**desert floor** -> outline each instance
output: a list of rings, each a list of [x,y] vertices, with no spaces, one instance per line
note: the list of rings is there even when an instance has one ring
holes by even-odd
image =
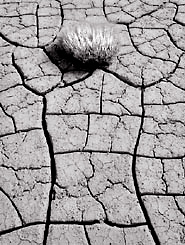
[[[0,167],[0,245],[160,245],[178,245],[185,244],[185,34],[185,0],[62,0],[15,0],[0,0],[0,146],[1,150]],[[97,23],[108,23],[112,25],[115,37],[119,40],[119,51],[109,67],[100,67],[94,70],[82,69],[71,63],[57,51],[57,35],[64,26],[72,26],[77,21]]]

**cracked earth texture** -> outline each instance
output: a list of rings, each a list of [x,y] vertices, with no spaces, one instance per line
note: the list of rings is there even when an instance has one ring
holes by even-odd
[[[150,245],[159,244],[166,245],[185,244],[185,79],[185,0],[46,0],[18,0],[14,1],[0,0],[0,146],[1,150],[0,167],[0,245],[42,245]],[[98,69],[92,72],[77,68],[57,53],[57,36],[62,27],[79,20],[112,23],[120,43],[120,50],[109,67]]]

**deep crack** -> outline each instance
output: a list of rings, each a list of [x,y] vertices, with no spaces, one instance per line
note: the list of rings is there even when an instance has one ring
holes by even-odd
[[[141,193],[140,192],[138,183],[137,178],[136,168],[137,156],[137,152],[139,144],[142,131],[144,122],[145,115],[144,100],[144,92],[145,90],[144,85],[144,81],[141,88],[141,99],[142,113],[141,122],[139,130],[138,135],[135,146],[134,151],[134,153],[132,161],[132,170],[133,180],[135,188],[136,194],[138,200],[143,213],[149,229],[156,245],[159,245],[160,243],[158,236],[153,226],[149,216],[147,210],[141,197]]]
[[[49,194],[48,210],[47,211],[45,229],[44,234],[43,245],[46,245],[47,243],[47,239],[49,231],[51,211],[51,206],[53,198],[54,189],[54,185],[56,181],[56,165],[54,156],[54,152],[52,140],[47,128],[46,115],[47,105],[47,101],[45,97],[43,97],[43,107],[42,120],[42,124],[43,130],[46,140],[48,147],[50,157],[51,171],[51,186]]]
[[[88,232],[85,225],[83,226],[86,238],[88,245],[91,245],[91,242],[89,237]]]
[[[11,203],[17,214],[23,226],[26,224],[26,223],[23,218],[20,212],[14,202],[8,194],[0,187],[0,191],[6,196]],[[1,236],[1,231],[0,234]]]

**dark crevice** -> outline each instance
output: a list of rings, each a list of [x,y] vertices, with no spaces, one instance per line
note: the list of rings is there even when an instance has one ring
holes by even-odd
[[[28,90],[38,96],[42,96],[44,94],[42,93],[41,93],[27,85],[26,83],[23,83],[23,86]]]
[[[100,220],[96,220],[82,221],[56,221],[54,220],[50,221],[50,224],[55,225],[75,225],[90,226],[98,224],[105,224],[111,227],[124,228],[130,228],[143,226],[147,226],[147,222],[134,223],[128,224],[122,224],[110,221],[106,219],[101,221]]]
[[[184,28],[185,24],[185,23],[184,23],[179,20],[178,21],[175,17],[174,21],[179,25],[183,26]]]
[[[179,5],[177,3],[173,2],[172,2],[176,7],[176,11],[173,18],[173,21],[182,26],[185,26],[185,23],[184,23],[179,20],[177,20],[177,17],[179,9]]]
[[[36,10],[35,17],[36,15],[36,30],[37,28],[36,32],[37,44],[38,47],[39,45],[39,17],[38,13],[39,9],[39,5],[37,5]]]
[[[42,93],[40,93],[36,90],[32,88],[25,83],[25,78],[24,74],[22,70],[16,62],[15,60],[15,56],[13,52],[12,55],[12,64],[15,68],[21,79],[24,87],[28,90],[36,95],[41,96],[42,96]]]
[[[20,47],[31,48],[34,49],[39,47],[34,46],[24,45],[15,41],[14,41],[10,39],[0,32],[0,36],[3,40],[12,45],[18,47],[19,46]]]
[[[145,115],[144,100],[144,80],[141,89],[141,100],[142,112],[142,116],[139,130],[138,135],[135,146],[134,151],[134,153],[132,161],[132,172],[133,180],[135,188],[136,194],[138,200],[144,216],[154,241],[156,245],[159,245],[160,243],[158,236],[153,226],[149,216],[147,210],[141,197],[141,193],[140,192],[138,183],[136,170],[137,154],[138,149],[140,141],[142,131],[144,122]]]
[[[25,80],[24,74],[20,67],[19,67],[15,61],[15,56],[13,52],[12,54],[12,64],[15,68],[19,75],[23,83],[24,83],[24,78]]]
[[[9,18],[15,18],[19,17],[19,20],[23,15],[23,17],[26,16],[32,16],[32,14],[30,13],[21,13],[21,16],[18,16],[20,15],[18,12],[18,15],[13,15],[14,14],[10,15],[8,13],[8,16],[2,15],[0,15],[0,18],[5,18],[6,20],[7,16]],[[22,24],[24,27],[26,26]],[[10,1],[7,2],[10,3]]]
[[[14,41],[11,40],[4,35],[0,32],[0,37],[5,41],[12,45],[17,46],[15,47],[19,46],[23,46],[24,45],[20,45],[18,42]]]
[[[100,95],[100,113],[102,116],[103,110],[103,86],[105,78],[105,74],[104,73],[102,80],[101,88]]]
[[[52,220],[51,219],[50,224],[55,225],[80,225],[87,226],[87,225],[91,226],[96,224],[100,224],[100,221],[98,220],[80,221],[62,221]]]
[[[4,134],[1,134],[0,137],[1,138],[13,135],[20,133],[31,132],[29,131],[38,130],[42,130],[42,128],[30,128],[28,129],[23,130],[25,129],[22,130],[18,130],[15,132],[8,133]]]
[[[102,5],[103,3],[103,13],[107,21],[109,21],[107,16],[105,8],[106,8],[105,0],[103,0]]]
[[[180,213],[184,216],[185,216],[185,212],[184,211],[180,206],[178,202],[174,196],[174,200],[177,208]]]
[[[8,91],[10,89],[12,89],[23,85],[19,83],[14,85],[13,85],[4,89],[0,90],[0,93]]]
[[[169,78],[168,81],[169,82],[174,86],[179,89],[183,91],[185,91],[185,88],[181,87],[179,86],[181,85],[175,84],[175,82],[170,80]]]
[[[0,187],[0,191],[6,196],[11,203],[17,214],[22,224],[23,227],[25,224],[26,224],[22,217],[22,216],[17,207],[9,195]],[[1,231],[0,233],[1,235]]]
[[[174,68],[172,72],[170,72],[170,76],[171,75],[176,72],[176,71],[178,68],[181,69],[180,62],[181,62],[181,58],[184,56],[184,52],[182,52],[179,56],[179,58],[177,62],[175,67]],[[184,67],[182,67],[182,70],[184,70]]]
[[[133,154],[129,152],[119,151],[115,151],[99,150],[84,149],[82,150],[77,150],[61,151],[60,153],[60,151],[53,153],[56,155],[65,154],[76,153],[80,152],[79,153],[83,152],[84,153],[96,153],[111,154],[117,154],[126,155],[133,156]]]
[[[167,78],[160,78],[160,79],[154,82],[144,85],[144,88],[148,88],[156,85],[162,82],[166,82],[167,80]]]
[[[101,68],[104,72],[114,75],[116,78],[128,85],[132,87],[137,88],[141,87],[141,85],[136,84],[131,81],[128,77],[124,76],[121,75],[113,71],[108,69],[109,68]]]
[[[155,156],[151,156],[138,154],[135,156],[142,158],[142,157],[145,158],[155,159],[166,160],[181,159],[185,157],[185,155],[180,156],[168,157]]]
[[[88,75],[83,76],[83,77],[73,81],[69,83],[65,83],[65,85],[64,86],[60,86],[60,88],[71,86],[85,80],[90,77],[92,76],[94,71],[91,71],[86,74]]]
[[[169,30],[170,29],[163,29],[166,31],[167,35],[168,36],[170,40],[176,48],[184,52],[185,50],[182,48],[178,46],[178,44],[173,38]]]
[[[83,148],[82,151],[83,152],[87,145],[88,141],[89,134],[90,122],[90,114],[88,114],[87,128],[87,133],[85,143]]]
[[[121,224],[107,220],[105,220],[104,223],[111,227],[124,228],[130,228],[143,226],[147,226],[147,223],[145,222],[136,223],[126,224]]]
[[[91,243],[88,232],[85,225],[83,226],[86,238],[88,245],[91,245]]]
[[[149,16],[161,9],[161,6],[163,9],[163,4],[159,5],[152,5],[155,6],[159,6],[154,9],[148,12],[143,14],[137,18],[135,19],[138,20],[139,20],[146,16]],[[145,3],[144,4],[151,6],[149,4]],[[134,22],[133,20],[132,24]]]
[[[61,27],[62,29],[64,18],[64,14],[62,6],[60,1],[58,1],[60,6],[60,13],[61,21],[59,31],[60,33]],[[55,40],[54,38],[53,42]],[[55,38],[56,38],[56,37],[55,36]]]
[[[88,226],[92,226],[98,224],[105,224],[111,227],[124,228],[130,228],[143,226],[147,226],[147,222],[134,223],[130,224],[121,224],[114,222],[112,222],[108,220],[101,220],[103,221],[97,220],[81,221],[62,221],[52,220],[51,219],[50,224],[55,225],[77,225]]]
[[[48,166],[33,167],[20,167],[16,168],[11,166],[6,166],[5,164],[1,164],[0,167],[1,168],[2,167],[3,168],[10,169],[16,172],[18,171],[25,170],[32,170],[32,171],[36,170],[40,170],[44,168],[48,168]],[[37,183],[39,182],[37,181],[36,181]]]
[[[59,81],[56,85],[53,85],[53,86],[49,88],[45,91],[40,94],[45,95],[53,91],[60,86],[62,80],[63,74],[61,77],[60,83]]]
[[[184,52],[183,52],[179,55],[178,62],[177,60],[176,64],[174,68],[170,73],[168,77],[169,79],[170,75],[173,75],[176,71],[176,70],[181,67],[179,67],[181,60],[181,59],[184,55]],[[183,67],[182,69],[184,69]]]
[[[165,178],[165,165],[163,161],[164,160],[161,160],[162,168],[162,174],[161,178],[165,186],[165,193],[168,193],[168,186],[167,182]]]
[[[7,117],[11,118],[14,128],[14,133],[18,132],[17,131],[17,128],[16,123],[14,117],[8,114],[1,103],[0,102],[0,107],[4,113]]]
[[[131,116],[133,117],[137,117],[141,118],[141,115],[133,113],[130,115],[127,113],[122,113],[121,115],[113,113],[102,113],[101,115],[104,116],[102,115],[109,116],[122,117],[126,116],[131,117]],[[53,112],[48,112],[47,115],[52,115],[50,116],[55,115],[61,116],[66,115],[82,115],[82,113],[80,112],[71,113],[61,112],[62,113],[55,112],[51,113]],[[83,115],[97,115],[99,116],[100,114],[97,112],[83,112]]]
[[[144,196],[158,196],[156,197],[160,196],[164,196],[168,197],[169,196],[173,197],[178,196],[184,196],[185,198],[185,193],[180,193],[182,194],[178,193],[171,193],[173,192],[169,193],[167,193],[163,192],[165,193],[155,192],[154,193],[148,192],[144,192],[139,195]]]
[[[47,101],[45,97],[43,97],[43,105],[42,122],[43,130],[46,140],[48,147],[50,157],[51,171],[51,186],[49,194],[48,208],[46,217],[46,221],[44,234],[43,245],[46,245],[47,243],[47,239],[49,231],[50,222],[51,210],[51,206],[53,197],[54,189],[54,185],[56,181],[56,165],[54,156],[54,152],[52,140],[47,128],[46,115],[47,105]]]
[[[165,103],[167,102],[159,103],[147,103],[144,105],[149,106],[166,106],[175,105],[184,104],[185,102],[185,101],[177,101],[175,102],[169,102]]]
[[[32,127],[34,128],[30,128],[19,130],[17,130],[17,133],[26,133],[32,131],[38,130],[42,130],[42,128],[36,127]]]
[[[38,225],[42,225],[46,223],[42,221],[38,221],[36,222],[27,223],[23,226],[19,226],[11,228],[1,231],[0,232],[0,236],[3,235],[5,235],[15,231],[24,229],[24,228]]]
[[[89,180],[91,179],[87,179],[87,189],[92,198],[99,203],[102,208],[104,212],[104,217],[105,215],[104,221],[105,223],[105,220],[108,220],[108,216],[106,210],[106,208],[102,201],[99,200],[97,196],[93,194],[90,187],[89,186]],[[92,161],[91,163],[91,159],[90,161],[90,162],[93,167]],[[94,173],[93,174],[94,176]]]

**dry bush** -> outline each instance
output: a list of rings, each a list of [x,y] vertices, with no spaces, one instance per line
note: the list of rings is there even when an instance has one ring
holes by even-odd
[[[63,27],[58,38],[58,44],[61,50],[66,51],[64,52],[71,56],[75,59],[79,61],[84,64],[102,66],[106,66],[110,64],[113,57],[117,53],[118,49],[118,41],[116,40],[112,26],[108,24],[102,24],[82,23],[78,23],[67,27]]]

